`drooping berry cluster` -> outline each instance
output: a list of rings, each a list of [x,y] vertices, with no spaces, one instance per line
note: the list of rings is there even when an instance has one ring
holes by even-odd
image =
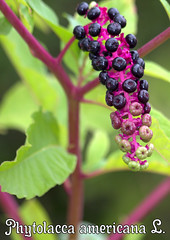
[[[148,167],[148,162],[144,158],[151,156],[154,148],[153,144],[148,143],[151,139],[153,134],[150,128],[152,122],[150,114],[151,107],[149,103],[148,84],[147,80],[140,80],[143,76],[145,67],[145,63],[136,50],[129,50],[136,46],[137,40],[133,34],[129,34],[124,37],[124,33],[121,33],[122,29],[126,26],[126,19],[121,15],[117,9],[113,8],[99,7],[97,3],[96,3],[90,8],[86,2],[83,2],[78,5],[77,10],[79,15],[87,17],[91,22],[85,26],[76,26],[73,31],[75,38],[79,40],[78,44],[81,50],[89,52],[89,57],[92,62],[93,68],[97,71],[101,71],[99,75],[99,79],[102,84],[106,86],[106,102],[108,106],[113,106],[118,110],[110,114],[112,125],[114,129],[119,129],[119,134],[114,138],[119,147],[125,154],[123,157],[124,162],[128,164],[129,168],[135,171],[143,170]],[[144,147],[137,142],[137,138],[140,138],[143,142],[147,143]]]

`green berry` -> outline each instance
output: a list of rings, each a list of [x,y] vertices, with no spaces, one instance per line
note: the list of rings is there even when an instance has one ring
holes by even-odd
[[[113,128],[115,129],[119,129],[121,126],[121,118],[114,112],[113,111],[110,115],[111,120]]]
[[[148,156],[148,152],[146,148],[144,147],[140,147],[136,150],[136,154],[137,158],[141,159],[141,160],[146,158]]]
[[[127,165],[131,160],[131,159],[125,155],[124,154],[122,158],[123,160]]]
[[[144,163],[146,164],[140,165],[140,170],[143,171],[141,170],[145,170],[149,167],[149,163],[147,162]]]
[[[137,102],[133,102],[130,106],[129,108],[130,112],[133,116],[137,116],[141,114],[142,114],[143,108],[141,104]]]
[[[150,130],[148,126],[143,126],[145,125],[141,126],[139,130],[139,134],[141,138],[144,142],[149,142],[151,139],[153,135],[153,133],[151,129]]]
[[[131,143],[130,145],[129,141],[125,140],[122,140],[119,145],[120,149],[124,152],[127,152],[131,150]]]
[[[148,156],[149,158],[152,154],[154,149],[154,145],[151,143],[148,144],[149,149],[148,150]]]
[[[122,139],[120,135],[116,135],[115,138],[115,142],[119,145],[121,143]]]
[[[134,161],[130,161],[128,164],[128,167],[133,171],[139,171],[140,169],[140,164],[138,162]]]
[[[151,114],[144,114],[142,117],[142,124],[147,126],[150,127],[152,123],[152,119],[150,115]]]

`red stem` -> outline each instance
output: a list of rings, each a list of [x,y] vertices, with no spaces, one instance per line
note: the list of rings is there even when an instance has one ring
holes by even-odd
[[[84,86],[80,88],[78,93],[80,98],[85,95],[85,94],[93,89],[98,85],[99,85],[99,79],[97,78],[93,80],[94,81],[89,82]]]
[[[150,193],[144,200],[131,214],[122,224],[123,225],[128,224],[126,225],[130,225],[136,223],[140,221],[151,211],[165,198],[170,191],[170,177],[168,177],[158,186],[157,186],[155,190]],[[120,240],[123,238],[123,234],[121,234],[115,233],[117,234],[113,234],[107,239],[110,240]]]
[[[79,108],[80,102],[72,98],[70,99],[69,97],[68,101],[69,111],[69,144],[68,151],[71,153],[75,154],[77,157],[77,164],[76,168],[74,172],[71,176],[72,184],[72,193],[71,191],[69,202],[68,217],[67,222],[68,220],[68,224],[71,224],[75,226],[76,234],[74,235],[71,234],[68,239],[73,240],[77,239],[77,230],[78,225],[82,219],[83,213],[83,203],[84,195],[83,190],[84,192],[83,184],[83,180],[81,177],[81,156],[79,142]]]
[[[25,225],[22,222],[20,215],[19,217],[19,212],[18,205],[14,197],[7,193],[3,192],[1,192],[1,186],[0,189],[0,202],[1,206],[3,209],[3,210],[7,216],[8,217],[13,219],[18,222],[19,222],[19,224],[24,226]],[[23,235],[21,235],[24,240],[33,240],[33,237],[27,237]],[[23,231],[24,229],[24,228],[23,226]]]
[[[65,46],[56,59],[57,63],[61,63],[62,60],[67,51],[70,47],[73,42],[74,42],[75,38],[76,37],[72,37],[69,41]]]
[[[140,57],[144,57],[145,56],[151,52],[162,44],[170,38],[170,27],[167,28],[167,29],[158,35],[150,41],[143,46],[138,50]]]

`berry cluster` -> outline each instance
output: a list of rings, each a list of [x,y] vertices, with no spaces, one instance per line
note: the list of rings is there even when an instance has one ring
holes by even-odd
[[[140,80],[143,76],[145,67],[145,63],[136,50],[129,50],[136,46],[137,40],[133,34],[129,34],[124,37],[124,33],[121,33],[122,29],[126,26],[126,19],[121,15],[117,9],[113,8],[99,7],[97,3],[90,8],[86,2],[81,2],[77,8],[77,12],[79,15],[87,17],[91,22],[85,26],[76,26],[73,31],[75,38],[79,40],[78,44],[81,50],[89,52],[89,57],[92,62],[93,68],[97,71],[101,71],[99,75],[99,81],[107,87],[106,96],[106,102],[108,106],[113,106],[118,110],[110,114],[112,125],[114,129],[119,129],[119,134],[114,138],[119,147],[125,153],[123,159],[130,169],[137,171],[146,169],[148,166],[148,161],[143,159],[152,155],[154,145],[148,142],[151,140],[153,134],[150,128],[152,122],[150,114],[151,107],[149,103],[148,84],[147,80]],[[144,147],[137,142],[137,138],[140,138],[143,142],[147,143]],[[107,21],[109,24],[105,28]]]

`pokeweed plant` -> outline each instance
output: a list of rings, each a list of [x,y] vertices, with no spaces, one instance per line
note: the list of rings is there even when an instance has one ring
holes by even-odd
[[[133,171],[148,167],[145,157],[151,155],[154,143],[155,150],[150,159],[150,165],[147,171],[170,175],[170,160],[169,121],[163,114],[152,108],[152,127],[151,127],[150,106],[148,102],[148,84],[146,80],[138,80],[143,76],[144,64],[143,57],[163,43],[170,37],[170,28],[168,28],[137,51],[129,49],[135,46],[137,41],[134,35],[136,27],[136,14],[133,10],[135,2],[117,1],[103,1],[89,5],[82,2],[77,8],[78,13],[73,17],[66,15],[71,25],[67,29],[59,25],[58,18],[50,8],[40,0],[19,0],[15,2],[11,0],[6,1],[0,0],[1,19],[0,24],[0,42],[10,60],[13,64],[22,81],[10,89],[3,101],[0,111],[0,120],[1,128],[7,129],[11,127],[26,132],[26,143],[18,150],[14,161],[3,162],[0,167],[1,203],[5,212],[10,216],[21,221],[14,199],[4,191],[15,195],[19,198],[31,199],[37,196],[41,196],[57,184],[62,184],[68,194],[69,201],[67,223],[75,226],[76,233],[69,235],[69,239],[78,239],[77,227],[83,217],[83,206],[84,180],[107,172],[119,170],[128,170],[127,166],[121,162],[122,154],[117,150],[108,154],[108,133],[111,129],[108,120],[110,114],[113,127],[120,130],[119,135],[115,137],[116,141],[121,149],[127,152],[123,159]],[[152,210],[157,203],[169,193],[169,178],[163,183],[132,214],[125,222],[129,224],[141,220],[147,212]],[[61,39],[61,52],[57,57],[53,57],[36,39],[32,34],[34,25],[45,31],[44,23]],[[149,76],[153,76],[169,82],[169,75],[167,71],[155,63],[147,62],[145,73]],[[87,151],[87,159],[82,163],[82,150],[85,143],[85,133],[89,130],[93,130],[94,136]],[[99,79],[107,88],[106,99],[107,107],[103,99],[103,88],[99,87]],[[121,235],[115,234],[105,238],[112,239],[121,239]],[[142,147],[141,140],[148,143],[153,134],[152,143]],[[90,51],[89,57],[92,61],[92,66],[88,58],[88,54],[80,51],[80,49]],[[169,14],[169,6],[166,1],[162,1],[166,10]],[[88,19],[82,19],[79,15],[87,14]],[[128,13],[121,12],[119,8],[128,9]],[[126,18],[128,23],[125,31],[121,30],[126,24]],[[102,71],[99,76],[93,69]],[[67,67],[68,71],[62,66],[62,60]],[[99,105],[98,108],[93,109],[92,105]],[[159,69],[159,74],[155,74],[155,69]],[[92,95],[93,99],[83,97]],[[116,111],[111,113],[113,105]],[[16,108],[12,107],[15,100]],[[75,37],[80,40],[79,45]],[[108,20],[110,25],[105,26]],[[59,82],[54,80],[55,76]],[[80,118],[82,123],[80,129]]]

